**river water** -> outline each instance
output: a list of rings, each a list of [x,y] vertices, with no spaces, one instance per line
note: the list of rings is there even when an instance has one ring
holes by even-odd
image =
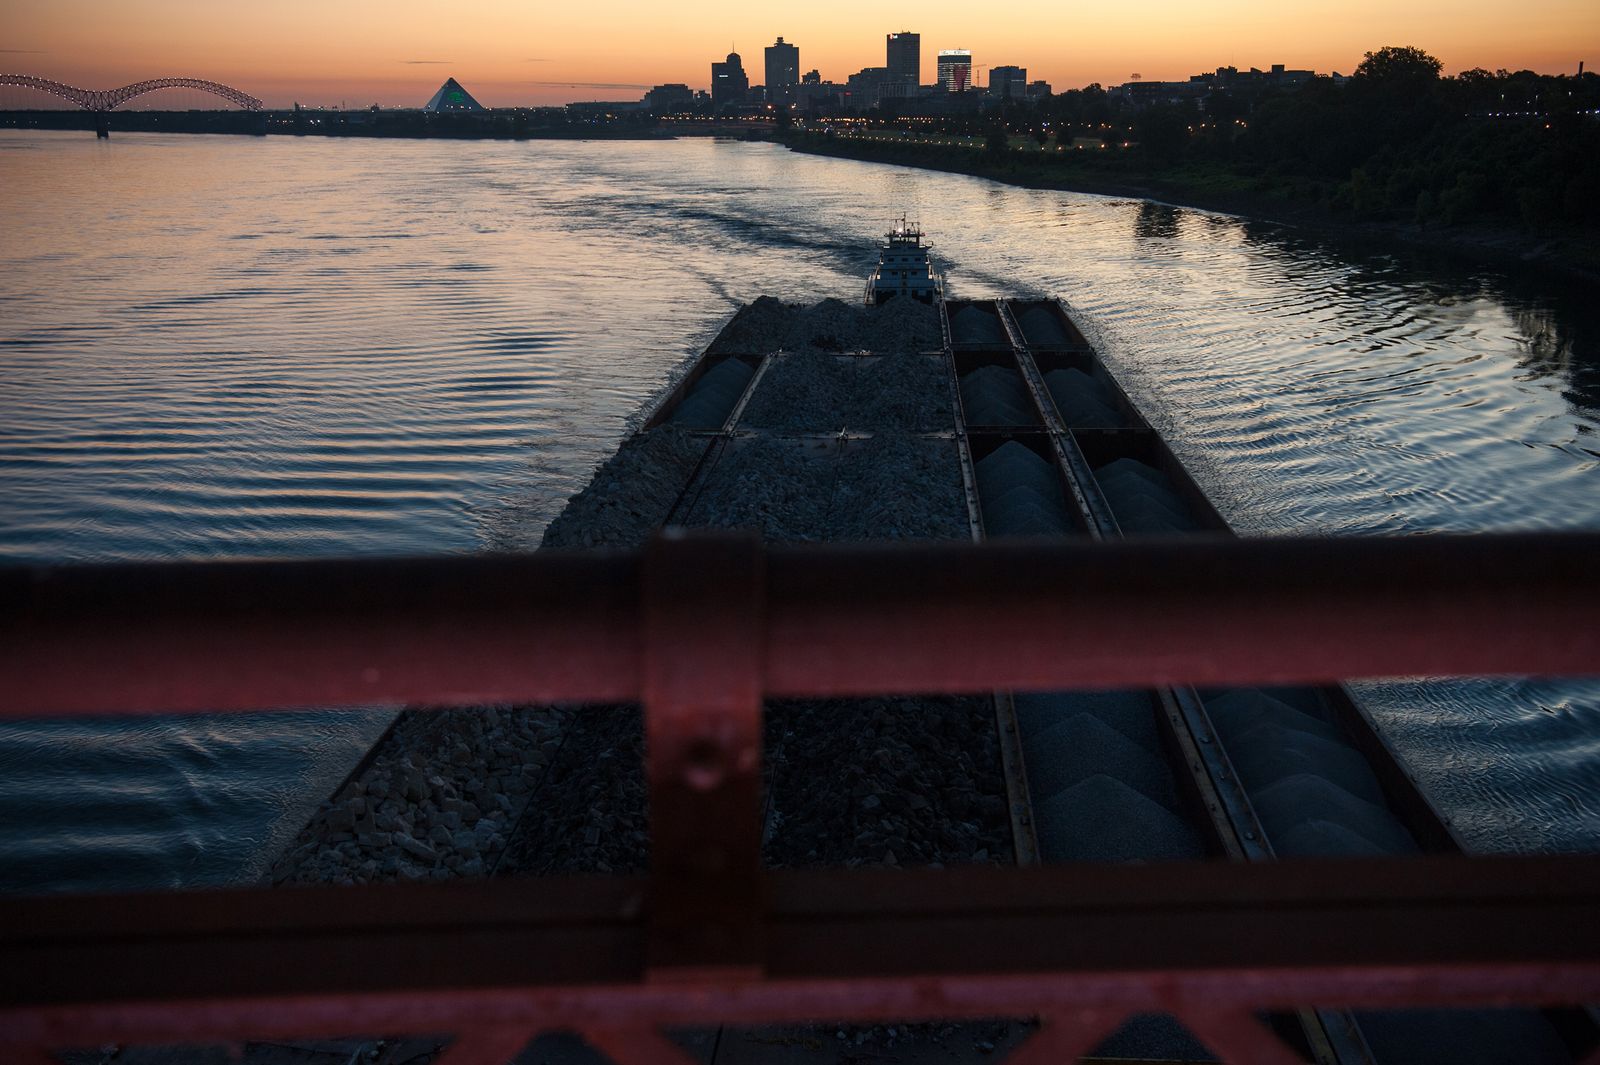
[[[1056,295],[1071,304],[1139,403],[1241,534],[1365,534],[1600,526],[1600,318],[1589,295],[1546,280],[1371,246],[1346,247],[1284,227],[1138,201],[1013,188],[977,179],[790,153],[771,145],[697,140],[627,143],[352,140],[0,132],[0,528],[0,563],[458,553],[529,543],[629,428],[636,411],[711,337],[739,302],[766,293],[798,300],[856,297],[889,220],[904,211],[924,224],[957,295]],[[250,878],[382,729],[390,710],[358,712],[0,726],[0,890],[106,889],[227,883]],[[1359,689],[1382,726],[1476,848],[1600,849],[1600,683],[1392,682]]]

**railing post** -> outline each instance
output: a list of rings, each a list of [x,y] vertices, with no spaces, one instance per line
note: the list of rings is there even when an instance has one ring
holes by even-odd
[[[762,963],[766,903],[761,868],[761,784],[760,769],[763,643],[765,627],[765,564],[758,536],[685,533],[669,528],[648,546],[642,577],[642,672],[651,841],[647,964],[654,979],[687,979],[737,970],[758,976]]]

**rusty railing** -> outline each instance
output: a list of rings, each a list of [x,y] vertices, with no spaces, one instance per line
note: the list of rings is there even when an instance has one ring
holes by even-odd
[[[60,1046],[407,1032],[454,1034],[448,1065],[502,1065],[539,1030],[574,1029],[621,1063],[684,1057],[662,1030],[695,1024],[1040,1017],[1042,1026],[1012,1061],[1065,1061],[1085,1052],[1133,1012],[1169,1011],[1230,1062],[1299,1061],[1254,1015],[1293,1007],[1570,1006],[1600,999],[1600,857],[1558,856],[877,872],[767,872],[760,867],[760,716],[763,697],[1335,681],[1359,676],[1600,673],[1600,536],[1575,534],[1367,539],[765,550],[753,538],[665,536],[640,555],[540,555],[430,560],[120,566],[0,570],[0,716],[260,710],[301,706],[642,700],[646,714],[653,866],[648,878],[560,878],[342,888],[285,888],[6,900],[0,933],[0,1058],[41,1062]]]

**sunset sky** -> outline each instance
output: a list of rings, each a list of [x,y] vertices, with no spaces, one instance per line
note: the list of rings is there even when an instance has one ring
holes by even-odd
[[[884,64],[884,33],[904,29],[922,33],[923,82],[933,81],[934,57],[940,48],[971,48],[976,65],[1017,64],[1060,89],[1125,82],[1135,71],[1148,80],[1174,79],[1222,65],[1305,68],[1349,73],[1367,50],[1409,43],[1440,57],[1448,74],[1476,66],[1560,73],[1600,62],[1600,4],[1593,0],[1208,0],[1143,0],[1136,4],[1065,5],[1058,0],[1010,0],[997,6],[929,1],[892,16],[870,4],[817,0],[784,13],[742,0],[680,0],[676,3],[549,4],[522,0],[489,0],[460,4],[428,0],[120,0],[0,0],[0,71],[49,77],[86,87],[107,88],[159,75],[190,75],[227,82],[280,107],[289,103],[420,106],[446,76],[455,76],[487,106],[544,104],[586,99],[638,99],[641,86],[673,81],[706,88],[710,62],[736,45],[755,84],[761,82],[762,48],[780,34],[800,47],[801,65],[837,82],[862,67]]]

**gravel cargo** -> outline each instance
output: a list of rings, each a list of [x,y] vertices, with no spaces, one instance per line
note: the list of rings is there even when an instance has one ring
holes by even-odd
[[[545,530],[541,546],[554,549],[623,548],[641,546],[667,518],[708,447],[709,441],[668,425],[625,439],[618,451],[597,468],[588,485],[575,496]]]
[[[860,360],[845,426],[850,429],[878,432],[948,432],[955,428],[947,364],[943,356],[898,353]]]
[[[843,448],[831,506],[830,539],[841,541],[964,540],[971,535],[955,441],[882,435],[848,442]]]
[[[1070,339],[1066,330],[1052,311],[1044,307],[1036,306],[1023,311],[1018,317],[1017,322],[1023,333],[1026,342],[1031,348],[1048,349],[1060,349],[1070,346]]]
[[[1009,366],[987,365],[963,374],[960,379],[960,390],[966,421],[969,426],[1000,427],[1029,427],[1038,425],[1038,419],[1027,389],[1020,374]]]
[[[857,383],[857,357],[806,351],[781,353],[774,357],[746,407],[738,428],[792,432],[837,432],[846,428]]]
[[[958,344],[979,344],[1008,347],[1009,343],[1004,327],[994,312],[977,305],[967,305],[955,311],[950,317],[952,340]]]

